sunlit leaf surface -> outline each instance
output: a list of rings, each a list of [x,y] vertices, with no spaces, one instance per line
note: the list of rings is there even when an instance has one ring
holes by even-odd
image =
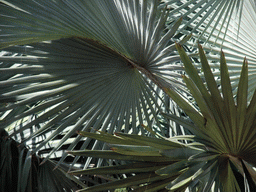
[[[237,94],[237,98],[234,100],[228,69],[223,51],[221,54],[220,60],[221,84],[221,91],[220,93],[202,47],[199,45],[200,58],[207,86],[205,86],[202,80],[183,48],[177,43],[177,49],[184,64],[186,72],[188,76],[183,76],[185,82],[198,105],[198,110],[191,107],[191,103],[180,96],[176,92],[171,89],[165,88],[168,94],[188,115],[193,120],[194,124],[184,119],[180,118],[175,119],[173,115],[166,114],[165,117],[176,120],[194,134],[189,137],[188,135],[182,136],[176,136],[168,138],[162,137],[152,138],[139,135],[133,135],[121,133],[116,133],[114,136],[102,133],[93,133],[78,132],[83,136],[91,137],[109,143],[112,151],[108,150],[88,151],[90,150],[78,151],[69,151],[70,154],[111,159],[123,159],[127,165],[122,165],[71,172],[71,174],[104,174],[108,171],[113,174],[117,170],[117,172],[129,173],[132,170],[136,175],[131,177],[83,189],[79,191],[96,191],[107,187],[111,189],[122,187],[130,187],[136,191],[142,191],[148,188],[153,190],[190,191],[253,191],[256,189],[255,178],[255,169],[252,167],[256,165],[255,124],[255,118],[256,112],[255,107],[256,91],[251,102],[247,102],[248,84],[248,64],[246,58],[242,66]],[[145,182],[144,178],[149,178]]]
[[[2,104],[0,108],[2,115],[0,127],[9,131],[13,137],[29,145],[34,152],[38,151],[45,157],[62,157],[61,162],[67,156],[60,151],[65,144],[70,151],[76,147],[82,148],[99,149],[107,147],[98,142],[93,143],[90,139],[84,139],[80,136],[76,136],[76,131],[87,131],[92,132],[99,130],[110,133],[117,132],[140,134],[144,135],[149,133],[140,125],[144,124],[164,136],[184,134],[183,129],[167,122],[163,124],[157,119],[161,111],[173,110],[173,114],[179,114],[179,110],[166,96],[161,88],[165,86],[180,91],[184,90],[180,77],[179,71],[183,70],[182,66],[175,63],[180,60],[175,51],[175,47],[172,40],[182,20],[177,18],[171,29],[166,29],[165,24],[169,12],[165,9],[157,9],[158,1],[38,1],[1,1],[0,7],[1,17],[1,38],[0,45],[3,49],[0,68],[0,100]],[[48,150],[45,155],[42,149]],[[90,165],[88,160],[85,166]]]
[[[184,24],[178,29],[185,34],[193,33],[193,38],[186,44],[192,54],[193,58],[198,58],[198,56],[193,53],[197,53],[197,40],[201,43],[206,53],[210,65],[214,70],[214,75],[217,79],[220,75],[219,66],[220,66],[219,59],[221,48],[225,53],[226,58],[231,80],[231,83],[235,94],[237,93],[237,89],[241,66],[245,56],[248,61],[248,78],[249,90],[248,97],[251,98],[255,89],[255,71],[256,59],[255,55],[256,41],[255,43],[256,25],[255,19],[256,15],[256,10],[255,1],[251,0],[235,0],[231,1],[227,0],[196,0],[188,1],[184,0],[178,1],[165,0],[162,6],[167,5],[170,10],[170,15],[168,20],[172,21],[176,18],[182,16]],[[194,64],[201,66],[197,59],[195,59]]]

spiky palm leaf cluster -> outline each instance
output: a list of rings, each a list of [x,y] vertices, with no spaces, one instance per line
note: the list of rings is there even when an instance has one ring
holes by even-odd
[[[221,79],[221,94],[219,90],[205,55],[200,45],[199,46],[200,57],[205,79],[207,85],[206,87],[198,74],[191,61],[184,51],[181,46],[177,44],[177,48],[179,52],[189,78],[185,76],[183,78],[194,99],[198,105],[198,110],[174,90],[166,88],[168,94],[187,114],[193,121],[193,123],[186,121],[182,118],[173,115],[165,114],[166,117],[176,121],[188,129],[194,135],[172,137],[167,139],[156,134],[157,138],[153,138],[136,135],[130,135],[118,133],[114,137],[104,133],[99,134],[85,133],[83,132],[79,134],[88,137],[92,137],[110,143],[111,151],[74,151],[69,153],[76,155],[94,156],[113,159],[122,159],[128,162],[134,162],[129,164],[75,172],[72,174],[107,174],[132,172],[137,174],[133,177],[101,185],[86,189],[83,191],[97,191],[105,187],[110,188],[131,186],[137,191],[156,191],[165,188],[172,191],[185,191],[187,187],[194,191],[210,191],[210,189],[224,191],[242,191],[246,190],[254,191],[256,186],[255,170],[253,168],[256,164],[255,125],[256,107],[255,109],[256,97],[256,92],[250,102],[247,101],[248,83],[248,65],[246,60],[244,61],[239,82],[238,92],[234,101],[226,61],[223,53],[221,53],[220,63]]]
[[[169,89],[169,96],[177,102],[191,118],[197,127],[197,130],[193,129],[189,129],[197,136],[194,140],[203,143],[208,149],[208,151],[217,152],[217,159],[212,158],[219,164],[220,178],[223,179],[221,187],[225,191],[229,190],[234,191],[244,190],[238,187],[238,182],[234,179],[236,174],[232,171],[232,166],[235,166],[244,177],[248,180],[251,191],[255,190],[255,178],[252,166],[255,166],[255,157],[256,153],[255,142],[255,100],[256,92],[250,101],[247,100],[248,96],[248,64],[246,58],[244,61],[239,81],[237,95],[233,96],[231,83],[225,58],[222,51],[220,60],[221,86],[221,94],[219,91],[217,84],[211,71],[207,59],[200,45],[199,50],[202,67],[207,88],[204,85],[188,57],[180,46],[177,47],[190,79],[184,76],[184,80],[194,97],[200,109],[200,113],[198,112],[190,106],[173,91]]]

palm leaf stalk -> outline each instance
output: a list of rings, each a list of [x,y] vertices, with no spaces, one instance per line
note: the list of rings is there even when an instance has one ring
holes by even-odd
[[[113,151],[70,151],[69,154],[101,157],[111,159],[119,159],[126,160],[126,164],[122,165],[83,170],[70,173],[75,175],[86,174],[97,174],[136,173],[136,176],[81,190],[82,191],[98,191],[106,188],[110,189],[118,187],[133,187],[135,191],[156,191],[162,189],[167,189],[173,191],[184,191],[188,188],[194,191],[255,191],[256,184],[255,170],[252,168],[256,166],[255,123],[256,107],[255,109],[256,93],[250,101],[247,101],[248,85],[248,62],[244,60],[239,83],[237,96],[234,101],[227,65],[222,51],[220,60],[221,82],[221,92],[220,92],[205,55],[201,46],[199,45],[200,58],[206,83],[205,85],[191,61],[181,46],[177,44],[177,48],[185,67],[186,73],[189,77],[182,76],[187,86],[196,102],[198,107],[194,107],[190,102],[178,93],[171,89],[166,88],[166,91],[169,95],[185,112],[192,119],[193,123],[171,114],[163,114],[168,118],[178,122],[194,134],[193,135],[172,137],[168,139],[157,135],[155,138],[138,135],[129,135],[117,132],[115,136],[100,132],[100,134],[84,132],[78,133],[86,137],[91,137],[108,143]],[[187,144],[183,142],[187,140]],[[142,177],[140,181],[140,173]]]
[[[29,1],[0,1],[1,23],[0,47],[5,51],[1,54],[0,77],[0,107],[1,117],[0,128],[8,130],[11,136],[30,147],[33,153],[47,150],[45,161],[50,158],[60,157],[62,163],[68,154],[63,154],[62,146],[67,145],[70,151],[77,146],[83,148],[99,149],[107,147],[96,141],[76,135],[76,131],[86,131],[92,128],[111,133],[120,131],[145,135],[150,134],[140,126],[144,123],[151,128],[157,127],[160,135],[168,135],[172,131],[169,125],[163,127],[157,118],[160,112],[172,105],[171,101],[166,102],[164,93],[159,86],[163,85],[178,90],[185,90],[179,74],[184,68],[175,62],[180,60],[175,50],[174,37],[182,19],[177,19],[172,28],[167,29],[165,25],[168,14],[167,8],[157,10],[158,1],[93,1],[47,1],[43,0]],[[185,37],[180,43],[185,43],[189,37]],[[89,166],[90,158],[84,166]],[[78,157],[71,163],[76,164]],[[178,134],[174,128],[174,134]]]

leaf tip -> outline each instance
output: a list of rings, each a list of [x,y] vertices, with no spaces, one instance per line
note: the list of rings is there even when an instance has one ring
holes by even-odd
[[[57,169],[59,165],[56,165],[53,170],[53,171]]]
[[[180,43],[176,42],[175,41],[176,50],[177,48],[178,52],[180,52],[182,48],[182,45]]]
[[[197,42],[199,49],[202,49],[202,45],[198,42],[200,41]]]
[[[45,159],[38,165],[41,166],[45,163],[47,159]]]
[[[248,66],[248,61],[246,57],[244,59],[244,64],[247,68]]]
[[[81,135],[80,131],[76,131],[77,134],[80,135]]]
[[[111,150],[115,152],[117,152],[117,148],[115,147],[110,147],[110,151]]]
[[[72,151],[67,151],[65,152],[73,157],[74,157],[76,156],[72,154]]]
[[[221,56],[224,57],[225,57],[225,55],[223,51],[223,49],[221,49]]]

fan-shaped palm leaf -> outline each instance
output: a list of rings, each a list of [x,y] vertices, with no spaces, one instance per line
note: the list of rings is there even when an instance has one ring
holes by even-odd
[[[167,6],[170,11],[169,16],[167,21],[171,22],[177,18],[182,16],[184,19],[183,26],[178,30],[186,34],[194,33],[196,38],[202,39],[206,43],[208,38],[212,38],[213,33],[218,35],[214,37],[216,41],[219,38],[224,38],[218,36],[220,31],[220,30],[224,29],[224,31],[229,27],[230,21],[236,19],[241,20],[241,15],[243,10],[244,0],[236,0],[232,1],[224,0],[194,0],[190,1],[182,0],[178,1],[172,0],[163,0],[161,7]]]
[[[214,75],[220,78],[219,63],[219,54],[221,49],[225,52],[226,58],[228,64],[232,85],[236,94],[239,79],[241,64],[245,56],[248,60],[249,88],[249,92],[248,97],[251,98],[255,89],[255,80],[254,75],[256,59],[255,56],[255,31],[256,27],[255,20],[256,14],[255,1],[249,0],[237,0],[233,1],[221,0],[212,0],[208,1],[204,0],[186,1],[164,1],[163,6],[167,5],[170,10],[169,20],[171,21],[177,17],[183,16],[183,24],[179,29],[183,34],[193,33],[193,38],[186,44],[193,53],[196,53],[196,45],[198,40],[202,45],[206,52],[210,66],[215,69]],[[198,55],[192,54],[193,58],[198,58]],[[198,65],[197,59],[194,64]]]
[[[153,138],[136,135],[130,135],[117,133],[116,137],[105,134],[96,134],[81,132],[80,134],[111,143],[112,151],[72,151],[71,154],[77,155],[94,156],[115,159],[122,159],[128,161],[135,161],[133,164],[72,172],[74,174],[106,174],[108,170],[111,175],[117,169],[119,173],[132,172],[137,174],[133,177],[85,189],[80,191],[96,191],[104,188],[104,186],[110,188],[134,186],[135,191],[155,191],[166,188],[172,191],[184,191],[187,187],[193,191],[255,191],[256,187],[256,183],[255,170],[251,167],[256,165],[255,156],[256,152],[255,137],[255,105],[256,91],[248,106],[247,98],[248,88],[248,65],[246,60],[244,61],[239,82],[236,102],[234,100],[228,70],[225,58],[223,53],[221,54],[220,63],[222,93],[220,93],[213,75],[205,55],[200,45],[199,47],[200,57],[207,86],[206,87],[198,74],[191,61],[181,46],[177,44],[177,48],[179,52],[189,78],[184,75],[184,81],[191,92],[200,110],[200,111],[192,107],[194,106],[176,92],[171,89],[166,89],[169,95],[187,114],[192,119],[194,123],[189,122],[182,118],[167,114],[165,116],[182,124],[194,134],[190,136],[179,136],[168,138]],[[190,141],[190,144],[183,144],[184,140]]]
[[[163,85],[176,89],[182,89],[183,83],[175,77],[179,77],[177,70],[183,70],[181,66],[174,63],[179,60],[174,51],[174,45],[171,40],[180,24],[181,19],[169,30],[165,31],[165,23],[168,13],[166,9],[157,10],[157,1],[39,1],[1,1],[0,7],[1,17],[1,41],[0,47],[6,50],[1,58],[1,63],[0,99],[3,104],[0,109],[2,116],[0,127],[7,129],[12,132],[11,136],[21,136],[26,138],[22,142],[32,142],[33,153],[43,148],[52,149],[46,159],[52,155],[65,144],[70,144],[68,150],[73,149],[82,140],[81,136],[68,140],[79,130],[88,131],[92,127],[97,130],[112,132],[119,131],[145,134],[145,130],[140,128],[140,124],[145,124],[152,128],[154,123],[161,127],[157,117],[161,108],[170,105],[164,101],[162,87]],[[101,148],[98,142],[92,144],[90,139],[86,139],[80,147],[97,149]],[[169,130],[159,129],[163,136]],[[58,142],[50,141],[59,138]],[[61,161],[67,156],[63,155]],[[186,38],[181,42],[186,42]]]
[[[240,21],[233,14],[229,23],[225,25],[222,29],[219,29],[219,33],[221,38],[216,39],[217,33],[213,34],[212,38],[210,38],[208,43],[203,46],[205,50],[211,52],[208,56],[211,67],[216,67],[217,59],[215,55],[219,52],[220,48],[225,52],[226,58],[228,65],[230,75],[233,88],[237,88],[238,85],[241,66],[241,63],[243,60],[244,55],[248,61],[248,74],[249,90],[248,97],[251,98],[255,89],[255,66],[256,62],[255,53],[255,48],[256,44],[254,38],[255,40],[255,33],[256,25],[255,20],[256,14],[254,1],[244,1],[243,6],[243,10]],[[219,75],[219,70],[214,73],[215,76]],[[226,34],[224,42],[222,39],[224,38],[224,34]],[[238,91],[235,89],[235,93]]]

